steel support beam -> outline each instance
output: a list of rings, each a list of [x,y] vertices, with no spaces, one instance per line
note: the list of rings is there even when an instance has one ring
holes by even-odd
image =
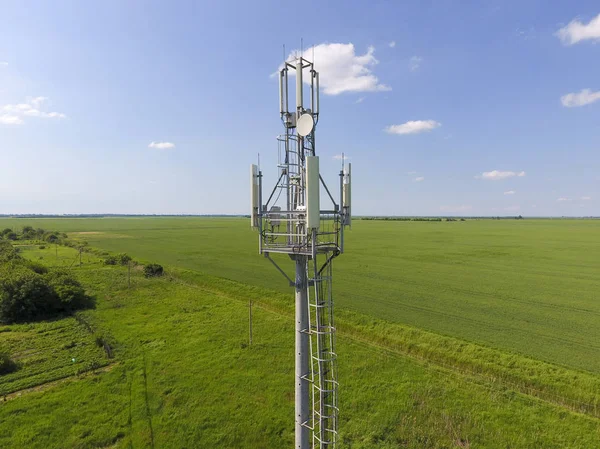
[[[309,339],[308,282],[308,256],[295,256],[296,270],[295,301],[295,356],[295,449],[310,449],[310,431],[308,424],[310,417],[310,392],[309,377],[310,373],[309,358],[310,354]]]

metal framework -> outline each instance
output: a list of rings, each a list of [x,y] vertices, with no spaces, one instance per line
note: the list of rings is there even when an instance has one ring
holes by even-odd
[[[319,75],[311,62],[299,56],[293,63],[286,61],[279,74],[280,116],[286,132],[278,137],[278,180],[265,202],[262,193],[262,173],[254,164],[251,169],[252,205],[251,224],[259,232],[259,252],[267,258],[295,289],[296,307],[295,346],[296,350],[295,449],[330,449],[336,446],[338,431],[338,386],[336,360],[332,284],[332,260],[344,251],[344,227],[350,224],[350,165],[346,170],[343,160],[339,178],[339,201],[335,200],[320,174],[315,142],[315,129],[319,119]],[[270,255],[273,253],[287,254],[295,263],[295,279],[291,278]],[[290,113],[288,105],[288,72],[294,69],[296,78],[296,109]],[[304,109],[303,72],[308,72],[310,108]],[[329,207],[322,209],[319,201],[322,195]]]

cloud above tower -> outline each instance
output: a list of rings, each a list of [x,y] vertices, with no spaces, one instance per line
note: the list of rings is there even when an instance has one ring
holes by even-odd
[[[392,88],[382,83],[374,73],[374,68],[379,62],[374,56],[375,48],[371,45],[364,54],[358,54],[353,43],[323,43],[304,50],[301,55],[306,59],[314,63],[315,69],[319,72],[320,84],[323,93],[327,95],[337,95],[348,92],[371,92],[388,91]],[[292,63],[301,54],[301,50],[293,50],[288,56],[287,61]],[[306,68],[303,74],[307,83],[310,79],[308,71]],[[289,76],[295,76],[295,70],[289,70]],[[279,69],[283,68],[283,64]]]

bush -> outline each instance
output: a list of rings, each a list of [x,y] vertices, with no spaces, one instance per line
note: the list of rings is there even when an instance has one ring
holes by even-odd
[[[21,259],[17,252],[15,248],[9,242],[5,241],[0,241],[0,263],[5,263],[12,260]]]
[[[6,228],[0,232],[0,235],[4,236],[9,233],[13,232],[14,231],[10,228]]]
[[[91,304],[90,298],[85,294],[85,290],[78,281],[71,276],[68,272],[61,270],[53,270],[46,275],[45,278],[49,286],[54,290],[59,302],[59,311],[72,312],[78,309],[89,307]]]
[[[14,241],[17,240],[18,237],[16,233],[14,232],[10,232],[4,235],[4,237],[5,239]]]
[[[45,249],[47,247],[44,245],[40,245],[39,248],[41,250]]]
[[[104,264],[107,265],[115,265],[117,264],[117,260],[115,256],[107,256],[104,260]]]
[[[16,363],[12,360],[7,352],[0,350],[0,375],[11,373],[17,369],[17,367]]]
[[[25,267],[29,268],[33,271],[38,274],[46,274],[48,271],[48,267],[45,265],[41,263],[35,261],[29,260],[23,260],[22,263]]]
[[[48,318],[63,313],[70,313],[78,309],[94,306],[92,299],[86,295],[82,285],[66,271],[58,270],[49,271],[35,262],[14,260],[4,264],[0,272],[0,323],[25,322]],[[37,273],[35,269],[45,274]]]
[[[130,256],[124,253],[121,253],[116,256],[116,261],[121,265],[126,266],[132,259]]]
[[[58,298],[52,288],[42,276],[24,267],[14,267],[9,271],[5,271],[0,279],[0,322],[6,323],[15,322],[29,321],[49,316],[57,312],[59,304]]]
[[[144,276],[147,278],[159,276],[162,276],[164,273],[163,267],[161,265],[152,263],[154,264],[151,264],[145,265],[143,270],[144,272]]]
[[[37,236],[36,231],[30,226],[24,226],[22,232],[22,239],[29,240],[35,239]]]
[[[44,236],[44,240],[49,243],[58,243],[60,240],[59,236],[55,233],[48,233]]]

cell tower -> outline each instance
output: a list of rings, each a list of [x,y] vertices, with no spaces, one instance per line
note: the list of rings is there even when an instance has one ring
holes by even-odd
[[[327,449],[335,447],[338,433],[338,386],[336,360],[332,286],[332,260],[344,251],[344,227],[351,224],[351,165],[345,166],[342,158],[342,169],[339,174],[339,203],[335,200],[319,172],[319,158],[316,153],[315,131],[319,118],[319,75],[312,62],[298,56],[294,62],[286,61],[279,73],[279,92],[280,114],[285,132],[278,137],[278,181],[264,204],[262,192],[262,173],[257,165],[251,165],[251,226],[259,231],[259,250],[295,288],[295,449]],[[271,253],[287,254],[295,263],[295,280],[291,279],[272,257]],[[296,107],[291,113],[288,104],[288,73],[294,69],[296,78]],[[308,75],[310,110],[304,107],[304,74]],[[329,208],[321,209],[321,193],[327,203],[331,204]]]

